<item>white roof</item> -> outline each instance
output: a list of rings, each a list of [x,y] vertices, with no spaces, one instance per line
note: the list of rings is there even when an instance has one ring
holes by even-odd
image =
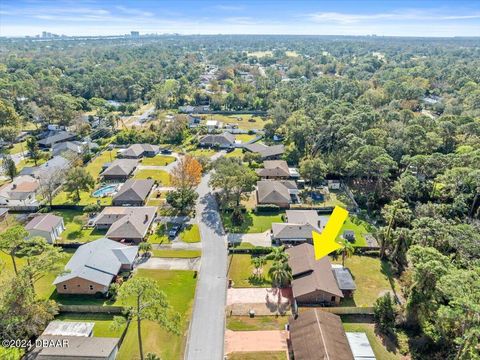
[[[91,322],[80,322],[58,321],[51,321],[46,328],[42,334],[42,336],[48,335],[51,336],[82,336],[87,337],[92,335],[94,326],[95,324]]]
[[[346,332],[346,335],[355,360],[376,360],[376,358],[372,348],[370,344],[366,334],[362,332]]]

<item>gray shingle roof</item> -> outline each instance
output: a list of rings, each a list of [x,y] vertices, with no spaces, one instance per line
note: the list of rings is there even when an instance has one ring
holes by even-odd
[[[53,341],[64,340],[68,341],[68,346],[54,346],[38,348],[34,351],[38,351],[37,360],[55,359],[60,358],[65,359],[67,358],[72,359],[79,358],[83,359],[88,358],[108,358],[110,355],[118,345],[119,339],[115,338],[87,337],[75,336],[41,336],[38,340]]]
[[[57,277],[53,283],[55,285],[77,277],[85,279],[102,285],[107,286],[111,283],[113,277],[117,275],[122,265],[132,265],[138,252],[138,246],[128,246],[106,238],[102,238],[85,244],[79,247],[75,253],[66,265],[65,268],[68,272]]]
[[[309,224],[302,224],[280,223],[272,223],[272,232],[273,238],[278,239],[287,240],[308,239],[312,239],[312,231],[318,231],[318,229]]]
[[[135,170],[138,165],[139,161],[135,159],[116,159],[107,167],[102,174],[102,176],[127,176],[131,174]]]
[[[38,144],[46,146],[49,146],[55,143],[60,142],[66,141],[72,139],[76,137],[76,134],[65,131],[61,131],[53,135],[47,137],[38,141]]]
[[[120,156],[129,157],[138,157],[142,156],[145,152],[153,152],[158,153],[159,151],[159,146],[155,145],[147,144],[133,144],[120,154],[122,155]]]
[[[25,227],[26,230],[38,230],[50,232],[54,228],[63,221],[62,217],[57,216],[52,214],[43,214],[34,217]]]
[[[249,151],[258,153],[260,154],[262,158],[267,158],[273,156],[282,155],[284,152],[284,146],[285,145],[281,144],[270,146],[260,143],[253,143],[251,144],[247,144],[243,145],[244,148]]]
[[[144,201],[150,192],[154,184],[154,180],[148,179],[142,180],[130,179],[125,182],[117,193],[113,198],[113,202],[118,201]]]
[[[262,181],[258,181],[257,184],[258,202],[264,204],[273,204],[290,202],[291,200],[289,189],[297,189],[295,182],[289,181],[274,181],[264,180]]]
[[[257,169],[257,174],[262,177],[289,177],[290,173],[287,162],[283,160],[268,160],[263,162],[263,169]]]
[[[233,145],[235,142],[235,136],[230,133],[226,132],[222,133],[224,134],[213,134],[207,135],[203,137],[199,140],[199,143],[209,145]]]

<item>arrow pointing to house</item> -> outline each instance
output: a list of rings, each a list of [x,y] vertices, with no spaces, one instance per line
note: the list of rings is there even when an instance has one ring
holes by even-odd
[[[313,231],[312,233],[315,257],[316,261],[326,256],[332,252],[341,248],[341,246],[335,241],[340,232],[343,225],[348,216],[348,211],[336,205],[325,227],[321,233]]]

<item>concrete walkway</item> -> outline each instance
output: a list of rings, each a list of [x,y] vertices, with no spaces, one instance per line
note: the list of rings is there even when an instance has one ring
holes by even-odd
[[[265,352],[288,351],[287,339],[288,337],[288,332],[283,330],[259,331],[236,331],[226,330],[225,337],[225,354],[236,352]]]
[[[186,360],[220,360],[224,358],[225,309],[226,302],[227,282],[227,252],[226,239],[217,205],[208,183],[210,176],[206,174],[197,189],[199,196],[196,207],[196,211],[202,242],[202,260],[196,289],[195,300],[191,324],[188,337],[185,355]],[[213,158],[221,156],[226,152],[217,153]]]
[[[138,265],[137,268],[144,269],[149,269],[172,270],[198,270],[200,266],[200,258],[160,258],[150,257],[147,261]]]
[[[152,244],[153,249],[164,250],[201,250],[202,246],[201,242],[195,243],[186,243],[182,241],[175,241],[169,244]]]

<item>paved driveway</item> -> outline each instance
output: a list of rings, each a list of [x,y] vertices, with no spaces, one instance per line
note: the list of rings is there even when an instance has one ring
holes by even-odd
[[[145,262],[139,264],[136,268],[145,269],[150,269],[173,270],[198,270],[200,266],[200,258],[155,258],[151,257]]]
[[[228,233],[228,242],[236,244],[244,242],[248,242],[255,246],[263,246],[267,247],[272,245],[270,234],[270,229],[262,233],[254,233],[240,234]]]
[[[291,289],[282,289],[280,290],[268,288],[229,288],[227,295],[227,312],[232,315],[247,316],[252,309],[256,315],[260,315],[289,314],[293,297]]]
[[[224,352],[225,307],[227,284],[227,253],[226,238],[215,200],[208,185],[210,177],[208,173],[203,178],[197,190],[199,197],[196,208],[196,212],[202,241],[202,260],[197,284],[193,314],[186,347],[185,360],[223,360]]]
[[[288,337],[288,332],[283,330],[261,331],[236,331],[226,330],[225,335],[225,354],[236,352],[261,352],[288,351],[287,339]]]

